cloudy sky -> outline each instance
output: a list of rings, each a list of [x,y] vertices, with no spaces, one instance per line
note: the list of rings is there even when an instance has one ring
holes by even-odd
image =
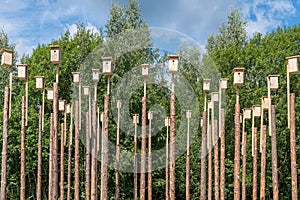
[[[208,35],[211,33],[217,32],[217,28],[224,22],[231,8],[239,8],[243,16],[248,22],[247,30],[249,36],[256,32],[265,33],[274,29],[278,26],[290,26],[300,24],[300,0],[209,0],[139,0],[140,8],[143,17],[147,22],[150,27],[160,27],[174,30],[190,37],[196,41],[201,45],[205,45]],[[9,36],[11,42],[17,44],[17,51],[21,54],[26,53],[30,54],[38,43],[50,43],[52,39],[56,39],[68,29],[73,32],[76,23],[84,23],[87,27],[96,31],[99,28],[104,26],[108,20],[111,1],[105,0],[0,0],[0,26]],[[121,4],[126,4],[128,0],[116,0]]]

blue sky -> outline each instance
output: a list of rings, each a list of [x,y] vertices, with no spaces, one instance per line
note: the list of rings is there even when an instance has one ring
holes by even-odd
[[[247,31],[249,36],[256,32],[265,33],[274,29],[278,26],[287,26],[298,25],[300,20],[300,0],[278,0],[274,1],[268,0],[211,0],[209,1],[203,0],[138,0],[143,18],[145,19],[150,27],[158,27],[170,29],[183,33],[198,42],[201,46],[205,45],[207,38],[210,33],[216,33],[219,26],[224,22],[231,8],[239,8],[243,16],[248,21]],[[112,1],[102,0],[0,0],[0,26],[9,36],[11,42],[16,44],[17,50],[20,54],[26,53],[30,54],[38,43],[49,43],[52,39],[56,39],[68,29],[74,33],[76,23],[84,23],[87,27],[96,31],[105,25],[109,17],[109,9]],[[126,4],[127,0],[116,0],[121,4]]]

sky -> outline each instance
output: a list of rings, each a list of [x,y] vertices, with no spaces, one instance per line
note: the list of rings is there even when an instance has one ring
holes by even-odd
[[[273,30],[280,26],[287,26],[300,25],[300,0],[209,0],[138,0],[142,16],[148,24],[149,27],[157,27],[175,31],[184,34],[197,42],[200,46],[204,47],[210,33],[217,33],[218,29],[226,20],[231,8],[237,8],[241,10],[241,14],[247,20],[247,32],[250,37],[257,32],[264,34]],[[111,5],[111,1],[103,0],[0,0],[0,26],[8,35],[11,43],[16,44],[16,50],[19,55],[26,54],[31,54],[33,49],[39,44],[49,44],[54,39],[58,39],[68,28],[72,34],[76,29],[76,23],[82,23],[88,28],[97,31],[104,26],[109,18],[109,10]],[[115,0],[121,4],[126,4],[128,0]]]

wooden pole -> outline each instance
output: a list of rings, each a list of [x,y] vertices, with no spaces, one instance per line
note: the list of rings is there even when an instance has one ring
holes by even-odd
[[[170,112],[170,200],[175,200],[176,196],[175,195],[175,174],[176,176],[175,169],[175,160],[176,162],[175,153],[175,144],[176,126],[176,104],[175,106],[176,97],[174,91],[171,95],[170,102],[171,107]]]
[[[42,198],[41,191],[42,173],[42,116],[42,106],[40,106],[39,109],[39,120],[38,137],[38,163],[37,180],[37,200],[41,200]]]
[[[63,123],[61,123],[61,137],[60,154],[60,199],[64,199],[64,142],[65,124]]]
[[[26,118],[25,125],[27,128],[28,124],[28,76],[26,79],[25,87],[25,91],[26,95],[25,93],[26,97]]]
[[[207,111],[203,111],[202,117],[203,116],[202,137],[201,155],[201,200],[206,200],[206,163],[207,145]]]
[[[189,134],[190,130],[189,129],[190,121],[188,120],[190,120],[188,117],[187,122],[187,143],[186,152],[187,150],[186,155],[186,200],[189,200],[190,198],[190,132]]]
[[[257,155],[258,157],[257,150],[257,134],[258,130],[256,126],[254,129],[253,140],[253,187],[252,194],[253,200],[257,200]]]
[[[22,98],[22,116],[21,135],[21,173],[20,178],[21,176],[20,189],[20,200],[25,200],[26,198],[26,193],[25,195],[26,189],[26,146],[25,142],[26,138],[26,102],[26,98],[24,95]]]
[[[147,116],[146,107],[146,96],[142,97],[142,138],[141,155],[141,165],[140,182],[140,199],[143,200],[145,199],[145,181],[146,163],[146,126],[146,120]]]
[[[135,127],[134,142],[134,200],[137,200],[138,198],[138,193],[137,178],[138,180],[137,173],[137,123],[135,123]],[[137,114],[136,117],[138,117]]]
[[[272,177],[273,195],[273,200],[278,200],[279,196],[278,181],[278,176],[277,159],[277,151],[276,134],[276,112],[275,107],[273,104],[271,107],[271,119],[268,120],[272,120],[272,132],[271,136],[272,160]]]
[[[221,128],[221,142],[220,159],[220,198],[221,200],[225,200],[225,110],[223,109],[221,109],[221,121],[222,119]]]
[[[148,200],[152,200],[152,143],[151,139],[152,135],[152,117],[150,117],[149,120],[149,128],[148,145]]]
[[[53,113],[51,113],[50,118],[50,134],[49,151],[49,181],[48,194],[48,198],[49,200],[52,199],[53,182],[53,175],[52,177],[53,173]]]
[[[11,108],[12,102],[11,104],[12,100],[12,93],[13,87],[12,89],[13,75],[13,68],[11,65],[10,70],[10,77],[9,90],[10,88],[9,95],[9,106],[8,104],[9,108],[9,119],[11,116]]]
[[[291,114],[291,107],[290,109],[291,104],[290,99],[291,101],[290,96],[290,75],[288,69],[287,72],[287,101],[288,111],[287,109],[288,113],[288,128],[290,128],[290,126],[291,118],[290,120]]]
[[[105,97],[104,114],[104,133],[102,139],[102,148],[103,152],[102,153],[101,172],[101,199],[108,199],[108,143],[109,131],[108,127],[109,113],[109,103],[110,99],[109,92],[107,93]]]
[[[78,98],[79,96],[79,130],[81,130],[81,95],[82,97],[81,90],[81,82],[79,82],[78,93],[79,93]]]
[[[79,128],[79,124],[80,124],[79,120],[79,116],[80,110],[79,103],[77,100],[75,106],[76,107],[75,114],[75,157],[75,166],[74,171],[75,169],[74,180],[74,198],[75,200],[79,200],[80,198],[80,171],[79,167],[80,155],[80,143]]]
[[[265,193],[266,175],[266,125],[263,125],[261,135],[262,133],[262,143],[261,148],[262,146],[261,159],[261,171],[260,188],[260,199],[263,200],[265,199]]]
[[[120,177],[119,173],[120,163],[120,129],[119,131],[120,127],[120,106],[118,103],[118,108],[117,125],[117,132],[116,149],[116,195],[115,193],[116,197],[116,200],[119,200],[120,198]]]
[[[235,144],[234,163],[234,200],[240,200],[240,105],[237,101],[237,104],[235,106]],[[237,93],[238,93],[238,87],[237,89]],[[237,95],[237,99],[238,101],[238,95]]]
[[[207,135],[208,139],[208,200],[212,200],[212,150],[211,146],[212,141],[211,136],[211,124],[208,124],[208,129],[209,131]]]
[[[166,172],[166,175],[165,180],[166,184],[165,199],[168,200],[169,200],[169,120],[170,120],[168,116],[167,119],[167,124],[166,128],[167,126],[166,145],[166,170],[165,174]]]
[[[272,100],[271,97],[270,82],[270,78],[267,78],[268,92],[268,124],[269,132],[269,136],[271,136],[272,132],[272,123],[271,108],[271,104]]]
[[[91,200],[96,200],[97,198],[97,105],[95,101],[94,100],[92,107],[93,105],[92,114],[92,127],[91,150],[92,155],[91,158],[91,196]]]
[[[44,114],[45,100],[45,89],[43,89],[42,96],[42,133],[44,130]]]
[[[5,87],[4,107],[3,120],[3,133],[2,138],[3,136],[2,155],[1,176],[1,197],[0,195],[1,200],[6,200],[6,188],[7,182],[6,184],[7,178],[7,158],[8,140],[8,132],[9,114],[9,109],[10,99],[9,101],[10,95],[10,89],[7,87]]]
[[[297,180],[297,175],[296,150],[296,129],[295,122],[296,124],[295,111],[295,95],[296,94],[292,93],[290,95],[290,135],[291,161],[291,167],[292,185],[292,199],[294,200],[298,199]]]
[[[52,177],[53,182],[52,195],[51,195],[53,199],[57,199],[58,197],[58,83],[54,83],[53,92],[53,150],[53,165],[52,163],[53,171],[53,175],[52,173],[53,179]]]
[[[90,160],[91,162],[90,150],[91,152],[90,142],[91,140],[89,136],[90,130],[90,126],[89,119],[90,121],[90,116],[89,112],[86,112],[86,136],[85,134],[86,140],[86,150],[85,154],[86,158],[85,163],[85,199],[89,200],[91,197],[91,163]]]
[[[215,196],[215,200],[219,200],[220,195],[219,191],[220,187],[219,182],[219,158],[218,135],[218,120],[215,120],[211,123],[214,123],[213,137],[215,138],[214,141],[214,174],[214,180]]]
[[[242,168],[242,200],[246,200],[246,158],[247,136],[247,132],[244,131],[243,135],[243,139],[244,141],[242,145],[243,152],[242,163],[243,161]]]
[[[72,151],[72,146],[73,130],[73,106],[74,105],[70,104],[70,120],[69,137],[68,154],[68,166],[67,185],[67,200],[70,200],[71,198],[71,171],[72,165],[71,167]]]

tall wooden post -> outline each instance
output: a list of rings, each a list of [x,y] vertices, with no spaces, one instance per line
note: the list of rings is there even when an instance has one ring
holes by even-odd
[[[93,107],[92,112],[92,127],[91,150],[92,155],[91,158],[91,196],[91,200],[96,200],[97,198],[97,105],[95,101],[94,100],[92,107]]]
[[[120,177],[119,173],[120,163],[120,114],[121,104],[121,100],[118,100],[117,103],[118,114],[117,119],[117,134],[116,139],[117,137],[116,144],[116,195],[116,200],[119,200],[120,198]]]
[[[253,141],[253,186],[252,195],[252,199],[255,200],[257,199],[257,131],[258,133],[257,127],[254,128]]]
[[[145,181],[146,163],[146,126],[146,119],[147,115],[146,106],[146,96],[142,97],[142,138],[141,155],[141,166],[140,183],[140,199],[143,200],[145,199]]]
[[[264,125],[263,124],[261,134],[262,134],[262,138],[261,142],[262,142],[261,148],[262,146],[261,159],[261,171],[260,188],[260,199],[263,200],[265,199],[265,192],[266,174],[266,125]]]
[[[148,113],[149,127],[148,144],[148,200],[152,200],[152,143],[151,139],[152,135],[152,123],[153,115],[152,111],[149,111]]]
[[[91,140],[89,135],[90,131],[90,124],[89,119],[90,121],[90,116],[89,112],[86,112],[86,133],[85,138],[86,136],[86,142],[85,147],[86,145],[86,150],[85,157],[86,155],[85,166],[85,199],[89,200],[91,197],[91,167],[90,169],[91,165],[91,153],[90,142]]]
[[[186,200],[189,200],[190,198],[190,122],[191,114],[191,110],[187,110],[186,112],[187,124],[187,145],[186,150],[187,148],[186,157]]]
[[[60,154],[60,199],[64,199],[64,143],[65,137],[64,139],[65,129],[65,124],[63,123],[61,123],[61,137]]]
[[[68,167],[67,184],[67,200],[70,200],[71,198],[71,168],[72,150],[73,131],[73,104],[70,104],[70,119],[69,136],[68,153]]]
[[[37,196],[37,200],[41,200],[42,198],[41,191],[42,173],[42,126],[43,116],[42,111],[43,109],[41,105],[39,108],[39,120],[38,137],[38,163],[37,180],[37,190],[36,188]]]
[[[74,198],[75,200],[79,200],[80,198],[80,171],[79,167],[80,155],[80,144],[79,127],[79,123],[80,125],[79,118],[80,117],[79,114],[80,110],[79,103],[77,100],[75,106],[76,107],[75,112],[75,157],[75,164],[74,173],[75,171],[74,178]]]
[[[171,99],[170,103],[171,107],[170,112],[170,200],[174,200],[176,198],[175,195],[175,172],[175,163],[176,159],[175,154],[175,143],[176,125],[176,107],[175,103],[176,99],[175,93],[172,93],[171,95]]]
[[[202,137],[201,154],[201,200],[206,200],[206,163],[207,145],[207,111],[205,110],[202,115],[203,122],[202,129]]]
[[[133,122],[135,125],[134,142],[134,200],[137,200],[138,198],[138,191],[137,178],[138,180],[137,173],[137,128],[138,120],[138,116],[136,113],[133,117]]]
[[[49,151],[49,180],[48,195],[48,199],[52,199],[53,182],[53,176],[52,178],[53,172],[53,113],[51,113],[50,116],[50,134]]]
[[[223,109],[221,109],[221,122],[222,120],[221,127],[221,142],[220,159],[220,198],[221,200],[225,200],[225,110]]]
[[[53,159],[52,157],[53,165],[52,163],[53,172],[52,176],[53,176],[52,180],[53,182],[52,186],[53,186],[52,195],[51,195],[53,199],[57,199],[58,197],[58,106],[58,83],[54,83],[53,92],[53,149],[52,147],[53,155]]]
[[[24,95],[22,98],[22,114],[21,137],[21,174],[20,194],[20,198],[21,200],[25,200],[26,198],[25,192],[26,190],[26,152],[26,143],[25,145],[26,139],[26,102],[26,98]]]
[[[271,136],[272,160],[272,176],[273,194],[273,200],[278,200],[279,196],[278,180],[278,176],[277,159],[277,150],[276,133],[276,112],[275,107],[273,104],[271,107],[271,119],[268,120],[272,120],[272,132]]]
[[[242,138],[243,136],[243,140],[244,142],[242,144],[242,149],[243,153],[242,162],[243,163],[242,168],[242,200],[246,200],[246,157],[247,159],[246,155],[247,139],[247,132],[244,132]]]
[[[165,163],[166,161],[165,177],[165,183],[166,185],[165,184],[166,189],[165,194],[165,199],[168,200],[169,200],[169,133],[170,119],[171,118],[167,117],[165,119],[166,133],[166,159]]]
[[[5,200],[6,198],[6,188],[7,182],[6,184],[7,176],[7,157],[8,139],[8,131],[9,113],[9,109],[10,99],[9,101],[10,93],[10,89],[7,87],[5,87],[4,107],[3,120],[3,133],[2,137],[3,137],[2,151],[2,155],[1,174],[1,197],[0,195],[1,200]]]
[[[296,125],[295,110],[295,95],[296,94],[292,93],[290,95],[290,135],[291,161],[291,166],[292,184],[292,199],[298,199],[297,180],[297,166],[296,159],[297,161],[296,154],[296,128],[295,123]]]
[[[214,175],[214,184],[215,196],[215,200],[219,200],[220,195],[219,190],[220,190],[219,179],[219,149],[218,134],[219,136],[218,129],[218,120],[215,120],[211,122],[214,123],[213,137],[215,138],[214,141]]]
[[[211,123],[210,125],[208,121],[208,128],[207,139],[208,143],[207,141],[208,151],[208,200],[212,200],[213,195],[212,192],[212,140],[211,131],[212,127],[211,129]],[[209,110],[208,111],[209,113]],[[209,116],[208,117],[209,119]]]

